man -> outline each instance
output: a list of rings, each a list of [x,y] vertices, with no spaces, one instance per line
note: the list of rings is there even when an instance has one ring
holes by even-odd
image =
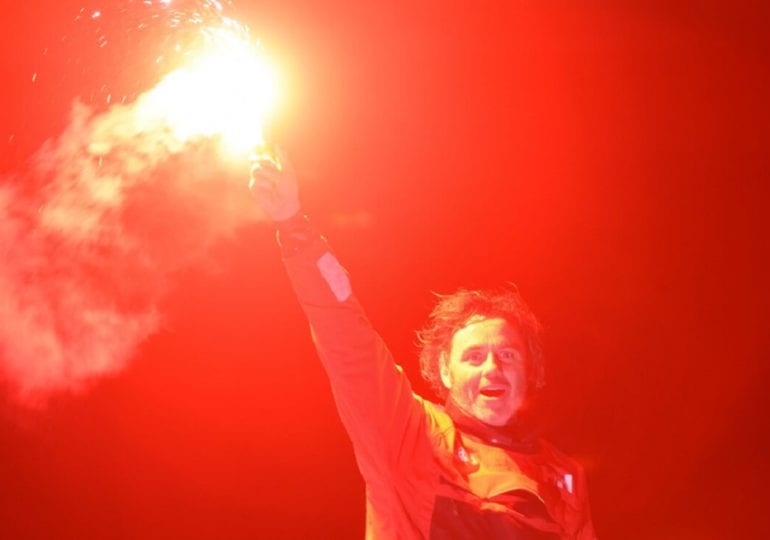
[[[504,539],[594,539],[583,472],[578,464],[529,433],[520,419],[530,396],[544,383],[538,323],[515,290],[493,292],[463,291],[441,299],[420,335],[423,346],[421,354],[422,372],[446,403],[442,407],[413,393],[409,382],[366,317],[354,295],[347,276],[322,237],[300,210],[295,172],[280,152],[276,160],[254,162],[250,186],[255,199],[277,226],[279,242],[291,282],[310,323],[313,339],[329,377],[340,417],[353,442],[355,456],[366,485],[367,513],[366,537],[372,539]]]

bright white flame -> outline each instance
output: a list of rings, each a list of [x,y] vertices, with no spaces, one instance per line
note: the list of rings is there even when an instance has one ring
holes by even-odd
[[[278,87],[275,72],[265,56],[257,47],[226,27],[213,32],[207,50],[183,66],[170,73],[155,87],[139,99],[139,113],[148,124],[162,121],[182,143],[200,137],[220,137],[225,149],[236,154],[243,154],[256,146],[264,144],[263,127],[266,117],[277,101]]]

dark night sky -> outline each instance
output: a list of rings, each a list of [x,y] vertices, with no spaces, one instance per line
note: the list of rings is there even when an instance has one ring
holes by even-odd
[[[762,46],[769,16],[759,2],[360,2],[236,2],[240,20],[248,23],[281,65],[291,89],[273,132],[292,157],[302,183],[303,204],[334,246],[372,320],[420,391],[414,335],[431,309],[432,293],[515,281],[547,329],[548,385],[540,406],[548,438],[583,462],[588,471],[595,525],[600,538],[649,539],[763,538],[768,534],[767,391],[770,354],[767,223],[770,68]],[[362,538],[364,527],[363,487],[299,308],[292,296],[269,226],[252,223],[209,249],[205,256],[173,274],[162,303],[164,322],[121,374],[97,381],[84,393],[55,395],[44,410],[25,411],[4,396],[0,416],[0,538]],[[31,153],[65,126],[71,100],[120,70],[84,49],[80,68],[61,40],[81,3],[37,1],[5,7],[1,56],[3,106],[0,121],[0,164],[6,173],[20,170]],[[49,82],[31,83],[35,71],[50,74]]]

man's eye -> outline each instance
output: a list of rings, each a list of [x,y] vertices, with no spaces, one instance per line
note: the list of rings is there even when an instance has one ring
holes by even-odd
[[[483,354],[477,351],[474,351],[466,353],[465,357],[466,361],[476,364],[481,363],[483,360]]]
[[[517,352],[513,350],[505,350],[500,352],[500,358],[505,361],[510,361],[512,362],[517,360],[518,356]]]

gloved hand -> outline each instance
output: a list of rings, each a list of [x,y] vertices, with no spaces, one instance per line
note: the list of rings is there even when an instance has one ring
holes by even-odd
[[[269,218],[276,222],[284,221],[298,214],[301,210],[298,193],[298,184],[293,167],[284,152],[278,146],[273,149],[259,149],[252,155],[249,187],[254,198]]]

